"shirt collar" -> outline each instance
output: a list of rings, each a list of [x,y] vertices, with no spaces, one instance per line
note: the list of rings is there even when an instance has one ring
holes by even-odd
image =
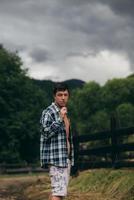
[[[60,110],[60,109],[56,103],[54,101],[52,104],[57,112],[61,111]]]

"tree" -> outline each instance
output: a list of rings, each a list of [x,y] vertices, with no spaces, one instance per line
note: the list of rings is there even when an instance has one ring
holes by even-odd
[[[101,102],[97,100],[99,99],[100,101],[100,91],[101,89],[98,83],[92,82],[85,84],[82,89],[78,89],[75,91],[73,93],[72,98],[71,96],[70,108],[73,124],[73,125],[76,124],[76,126],[75,126],[77,130],[80,134],[88,134],[92,128],[91,120],[90,119],[92,115],[98,111],[101,105]]]
[[[120,126],[123,127],[130,127],[134,125],[134,106],[130,103],[122,103],[124,104],[120,104],[117,108],[117,112],[119,116],[120,122]]]
[[[27,77],[26,70],[22,70],[22,64],[21,60],[17,54],[18,53],[12,53],[8,51],[3,47],[1,45],[0,52],[0,92],[1,90],[0,97],[0,161],[3,162],[9,162],[7,163],[14,162],[34,162],[39,160],[39,139],[40,135],[39,130],[39,123],[41,111],[43,107],[47,104],[47,100],[45,97],[45,92],[38,87],[33,84],[30,78]]]
[[[112,111],[116,109],[116,107],[125,102],[128,103],[134,103],[134,78],[128,78],[124,79],[114,79],[107,82],[102,89],[102,95],[101,99],[103,100],[103,105],[107,110]]]

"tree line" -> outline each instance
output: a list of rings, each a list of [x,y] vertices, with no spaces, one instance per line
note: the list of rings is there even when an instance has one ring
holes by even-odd
[[[54,82],[50,81],[41,81],[32,79],[28,77],[27,70],[24,70],[22,61],[17,52],[11,52],[0,45],[0,163],[39,163],[39,150],[40,128],[39,122],[42,110],[51,103],[53,99],[52,90]],[[71,89],[71,96],[69,104],[69,111],[72,124],[72,130],[81,134],[88,134],[104,130],[108,130],[110,127],[110,116],[114,113],[116,113],[120,127],[134,126],[134,74],[128,77],[120,79],[113,79],[106,82],[104,86],[100,86],[97,82],[91,82],[85,83],[80,80],[72,80],[67,82]],[[126,138],[127,140],[133,138]]]
[[[104,86],[100,86],[99,84],[95,82],[91,82],[84,84],[83,88],[79,89],[76,89],[73,93],[70,104],[71,109],[70,110],[74,120],[74,123],[79,133],[81,133],[96,132],[106,130],[110,128],[110,118],[112,115],[116,115],[118,122],[118,126],[123,127],[133,126],[134,124],[134,75],[132,75],[126,78],[108,80]]]

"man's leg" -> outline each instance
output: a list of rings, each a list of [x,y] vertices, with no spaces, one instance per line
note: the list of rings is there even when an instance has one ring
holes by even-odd
[[[60,196],[54,196],[53,195],[52,200],[62,200],[64,198]]]
[[[49,200],[62,200],[63,198],[64,197],[58,196],[54,196],[50,195],[49,198]]]
[[[52,199],[52,195],[50,193],[49,198],[48,200],[51,200]]]
[[[63,168],[59,167],[51,166],[49,172],[50,177],[51,181],[52,193],[50,200],[62,200],[67,194],[67,190],[69,178],[68,168]]]

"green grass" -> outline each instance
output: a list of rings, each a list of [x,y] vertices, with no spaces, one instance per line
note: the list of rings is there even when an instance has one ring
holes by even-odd
[[[70,179],[69,190],[69,194],[66,200],[134,200],[134,170],[126,169],[122,170],[102,169],[98,169],[96,170],[87,170],[79,173],[79,176]],[[50,179],[47,173],[37,174],[31,174],[7,175],[0,176],[1,180],[0,186],[2,190],[3,184],[6,189],[6,193],[3,193],[3,195],[7,196],[7,194],[10,196],[15,196],[15,200],[19,200],[20,197],[26,200],[47,200],[51,190]]]
[[[103,195],[107,196],[112,199],[125,200],[134,200],[134,171],[132,170],[108,170],[102,169],[100,170],[90,170],[79,173],[81,174],[76,178],[71,180],[70,185],[70,190],[72,191],[91,192],[101,193]]]

